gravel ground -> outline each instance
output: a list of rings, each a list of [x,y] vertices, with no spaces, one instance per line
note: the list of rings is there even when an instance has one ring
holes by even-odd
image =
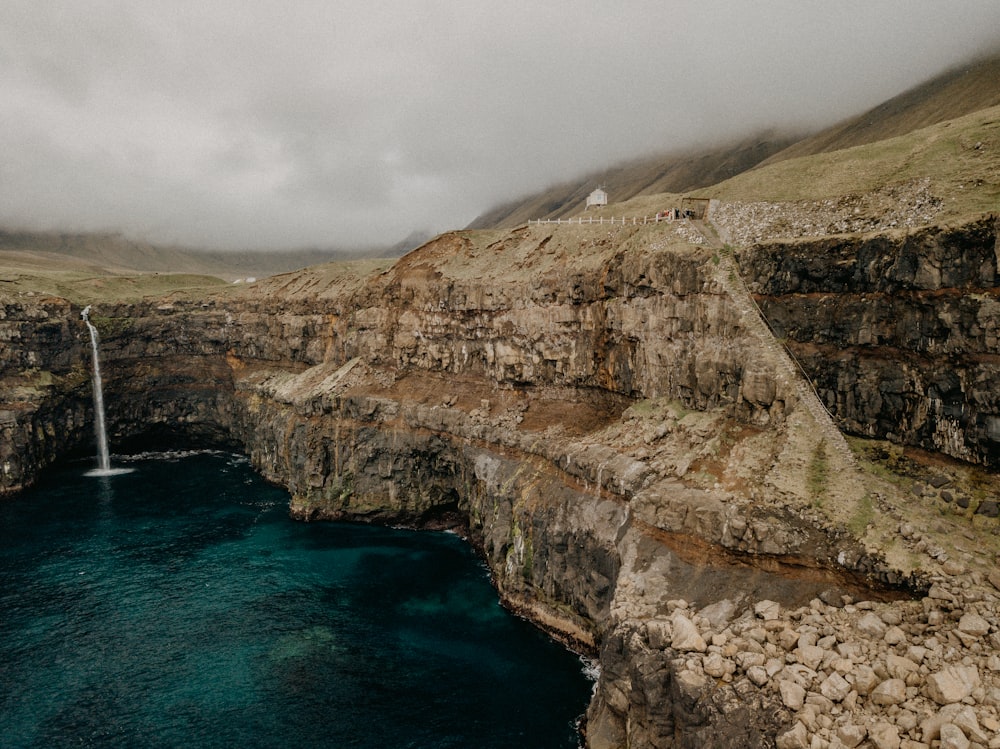
[[[724,202],[713,208],[712,222],[724,231],[730,244],[745,246],[771,240],[865,232],[883,231],[888,229],[917,227],[933,222],[943,210],[944,201],[931,193],[928,179],[920,179],[901,184],[892,185],[871,193],[846,195],[819,201],[757,202]]]

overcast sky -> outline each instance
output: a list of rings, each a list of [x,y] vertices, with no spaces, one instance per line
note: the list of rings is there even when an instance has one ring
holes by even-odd
[[[136,238],[216,248],[352,247],[397,242],[413,231],[459,228],[493,205],[633,156],[749,133],[768,126],[817,127],[858,112],[1000,43],[999,0],[574,0],[363,0],[1,0],[0,5],[0,223],[8,227],[77,230],[120,230]]]

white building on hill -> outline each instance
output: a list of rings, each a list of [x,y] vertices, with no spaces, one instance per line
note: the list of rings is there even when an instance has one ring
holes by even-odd
[[[607,193],[600,187],[596,189],[587,197],[585,209],[588,209],[592,207],[602,207],[607,205],[608,201]]]

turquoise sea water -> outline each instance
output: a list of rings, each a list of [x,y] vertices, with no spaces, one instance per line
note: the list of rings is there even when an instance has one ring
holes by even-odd
[[[0,745],[7,747],[471,747],[576,747],[575,720],[584,710],[592,688],[579,659],[500,607],[483,566],[463,541],[454,535],[327,523],[304,524],[287,519],[287,493],[264,484],[240,457],[216,454],[150,456],[130,463],[133,473],[103,478],[84,477],[89,465],[67,466],[51,473],[39,488],[0,505]]]

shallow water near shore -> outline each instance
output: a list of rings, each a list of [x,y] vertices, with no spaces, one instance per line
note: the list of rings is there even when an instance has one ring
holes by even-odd
[[[287,493],[262,483],[242,457],[214,454],[148,456],[128,461],[132,473],[88,478],[81,464],[52,471],[38,488],[0,505],[0,719],[4,747],[123,746],[166,747],[577,747],[575,720],[584,711],[592,689],[580,659],[500,607],[484,566],[464,541],[454,535],[328,523],[303,524],[287,518]]]

